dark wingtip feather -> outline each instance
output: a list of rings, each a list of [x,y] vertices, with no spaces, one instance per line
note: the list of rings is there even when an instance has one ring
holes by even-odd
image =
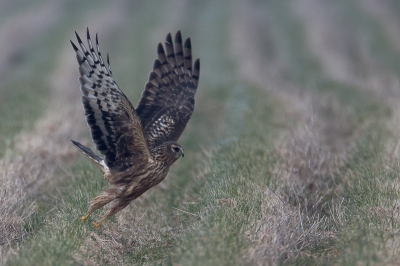
[[[197,87],[198,85],[200,73],[200,59],[196,59],[196,60],[194,64],[193,78],[195,81],[195,86]]]
[[[191,49],[191,39],[189,38],[187,38],[184,44],[184,47],[190,49]]]
[[[172,40],[171,33],[168,33],[166,37],[166,41],[167,43],[172,45]]]
[[[75,32],[76,36],[79,43],[83,43],[81,39],[77,33],[75,30]]]
[[[164,48],[163,47],[161,43],[159,43],[157,49],[158,54],[159,54],[162,53],[160,54],[165,54]]]
[[[76,52],[79,50],[75,44],[70,40],[70,44],[71,43],[73,48],[75,51]]]
[[[157,58],[154,62],[153,66],[153,70],[155,70],[159,68],[160,66],[161,68],[161,63]]]
[[[107,52],[107,64],[110,66],[109,54]]]
[[[175,42],[178,43],[182,43],[181,31],[179,30],[176,34],[175,38]]]
[[[91,39],[90,36],[89,28],[87,26],[87,38],[88,40]]]
[[[96,32],[96,45],[98,46],[99,45],[98,38],[98,34]]]

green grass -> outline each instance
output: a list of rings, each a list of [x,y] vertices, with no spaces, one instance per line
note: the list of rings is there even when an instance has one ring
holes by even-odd
[[[368,150],[360,150],[356,156],[356,160],[349,165],[349,169],[350,183],[344,194],[345,204],[345,223],[338,246],[344,252],[338,262],[348,264],[354,264],[366,261],[379,264],[394,263],[398,263],[399,259],[395,251],[392,249],[396,242],[398,231],[400,227],[397,216],[397,206],[396,201],[399,196],[399,191],[396,185],[398,176],[398,172],[396,169],[385,167],[385,160],[381,156],[381,151],[383,144],[380,136],[369,136],[363,141],[368,141],[370,146]]]
[[[93,166],[81,164],[76,166],[72,169],[79,177],[71,179],[71,176],[64,176],[69,182],[64,182],[64,188],[58,200],[50,205],[46,201],[40,202],[41,210],[35,215],[24,225],[27,231],[31,233],[25,242],[17,259],[8,261],[10,265],[26,265],[36,261],[44,265],[69,265],[73,263],[73,256],[93,228],[91,223],[84,224],[78,218],[87,211],[87,202],[105,185],[105,181],[100,175],[98,170]]]
[[[232,105],[224,112],[228,114],[229,135],[220,139],[221,146],[216,155],[211,156],[205,163],[211,172],[201,173],[190,165],[195,166],[195,159],[191,156],[179,161],[186,164],[173,172],[172,191],[151,192],[148,201],[155,201],[149,212],[153,212],[154,220],[148,218],[147,223],[159,227],[159,213],[168,216],[161,226],[172,226],[183,232],[198,232],[197,226],[210,235],[210,239],[203,240],[215,253],[208,260],[219,254],[215,247],[221,245],[220,238],[227,238],[220,250],[227,254],[222,259],[232,256],[236,251],[227,249],[231,240],[242,242],[238,247],[239,251],[246,246],[247,238],[236,239],[241,231],[254,229],[262,198],[262,188],[268,186],[271,176],[270,169],[264,166],[266,161],[276,160],[276,156],[266,153],[276,132],[269,124],[274,112],[272,97],[258,107],[251,120],[247,120],[243,113],[240,119],[236,114],[237,102],[241,102],[244,113],[255,103],[258,95],[267,99],[268,95],[259,92],[255,89],[244,85],[236,87],[231,100]],[[61,200],[54,203],[56,208],[47,205],[48,212],[42,217],[34,217],[26,226],[33,234],[21,250],[21,254],[15,262],[10,260],[10,264],[23,265],[33,260],[43,260],[48,266],[57,263],[67,265],[73,261],[73,256],[83,241],[93,229],[90,223],[93,219],[97,219],[102,216],[97,212],[85,223],[81,223],[78,218],[86,211],[88,201],[105,187],[105,182],[96,169],[88,162],[72,169],[74,178],[62,182],[64,188],[59,196]],[[191,234],[183,239],[172,233],[165,233],[157,236],[157,242],[147,241],[133,249],[120,254],[124,262],[133,261],[139,264],[144,256],[151,261],[171,259],[170,252],[183,252],[175,249],[175,245],[190,248],[185,238],[196,239],[201,236]],[[214,235],[213,230],[217,230],[213,223],[229,222],[229,226],[220,236]],[[106,263],[110,254],[100,252],[96,260]],[[138,213],[144,213],[149,206],[137,206],[133,209]],[[194,171],[203,178],[194,180],[186,174]],[[225,200],[235,206],[224,211],[221,207]],[[264,121],[261,127],[257,127],[251,132],[242,130],[257,125],[259,120]],[[196,201],[196,204],[186,206],[181,203],[188,198],[188,193],[191,201]],[[250,135],[252,141],[240,145],[239,138],[247,139]],[[192,215],[181,215],[174,207],[194,214]],[[147,238],[153,234],[150,227],[143,230]],[[233,170],[229,162],[234,160],[241,161]],[[129,241],[130,237],[122,232],[121,241]],[[115,226],[115,219],[108,219],[109,227]],[[247,195],[248,191],[258,191],[251,195]],[[247,103],[243,102],[245,94],[248,98]],[[102,232],[98,232],[99,236],[106,237]],[[230,137],[232,141],[225,143]],[[266,147],[260,148],[260,143]],[[252,90],[251,94],[245,93]],[[261,167],[264,172],[259,172]],[[246,200],[242,201],[245,195]]]

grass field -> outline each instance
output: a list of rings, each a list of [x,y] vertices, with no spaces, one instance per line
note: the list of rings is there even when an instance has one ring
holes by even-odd
[[[400,6],[396,0],[277,1],[162,1],[95,1],[41,1],[21,6],[11,1],[0,2],[0,193],[0,265],[330,265],[400,265],[400,106]],[[181,30],[184,38],[191,37],[194,58],[201,58],[201,75],[194,114],[179,142],[185,149],[185,157],[175,163],[166,179],[95,230],[91,223],[103,215],[106,209],[98,211],[84,224],[78,218],[86,212],[90,200],[107,186],[100,172],[69,141],[73,139],[93,147],[81,107],[76,58],[68,40],[75,38],[74,31],[84,36],[87,26],[98,35],[103,54],[109,53],[115,79],[133,104],[137,104],[156,55],[157,44],[170,32]]]

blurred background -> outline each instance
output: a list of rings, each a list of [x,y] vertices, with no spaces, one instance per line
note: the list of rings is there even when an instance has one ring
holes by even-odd
[[[202,87],[199,91],[199,97],[204,97],[208,93],[218,93],[219,86],[229,86],[243,82],[249,82],[270,91],[290,90],[277,87],[276,82],[297,85],[301,82],[301,87],[316,87],[322,79],[358,84],[366,79],[374,84],[381,82],[392,82],[391,73],[380,74],[389,68],[394,70],[399,67],[396,53],[391,53],[398,44],[396,1],[357,1],[328,3],[319,1],[306,0],[284,3],[278,1],[212,2],[196,3],[188,1],[168,1],[156,4],[131,1],[103,2],[46,1],[24,4],[7,1],[2,1],[0,39],[2,50],[0,63],[1,87],[1,131],[0,142],[3,148],[8,139],[16,133],[32,125],[57,98],[67,107],[80,101],[75,60],[71,54],[69,39],[75,39],[74,30],[84,37],[87,26],[93,35],[98,32],[103,54],[109,53],[116,80],[133,103],[137,103],[156,54],[156,44],[163,40],[168,32],[182,31],[184,38],[192,37],[194,57],[200,57],[202,61]],[[385,84],[375,90],[385,90],[387,94],[396,93]],[[200,106],[196,111],[206,108],[209,101],[197,101]]]
[[[266,202],[271,202],[267,187],[275,189],[282,199],[279,203],[293,207],[293,198],[305,198],[309,202],[320,202],[320,195],[329,194],[326,205],[339,203],[345,187],[351,182],[341,175],[354,157],[366,132],[382,136],[382,123],[389,123],[392,138],[397,136],[400,58],[400,2],[394,0],[282,1],[67,1],[20,1],[2,0],[0,6],[0,214],[0,248],[1,263],[27,264],[31,258],[47,258],[48,263],[134,263],[155,262],[185,263],[205,259],[215,264],[245,262],[252,264],[294,262],[307,256],[303,244],[308,243],[298,226],[304,217],[314,217],[316,211],[326,215],[326,209],[317,207],[312,214],[306,212],[298,217],[293,213],[293,224],[268,216]],[[115,80],[134,105],[138,102],[156,56],[157,43],[164,41],[167,34],[181,30],[183,38],[191,37],[193,58],[201,58],[200,84],[196,96],[196,107],[193,116],[180,140],[187,155],[174,165],[167,180],[138,200],[98,232],[74,220],[86,210],[87,202],[107,185],[98,172],[69,142],[72,138],[93,148],[81,105],[76,58],[69,40],[76,42],[75,31],[85,40],[87,26],[93,38],[97,32],[103,57],[108,53]],[[306,248],[322,248],[320,244],[337,240],[340,226],[333,217],[324,232],[307,232],[318,234],[320,242],[314,239]],[[222,212],[218,222],[207,220],[215,204],[223,206],[255,205],[259,207]],[[338,257],[350,259],[352,252],[339,254],[339,249],[329,247],[324,262]],[[398,142],[388,138],[385,144],[396,158]],[[270,223],[291,227],[284,229],[259,228]],[[72,243],[53,240],[66,232],[75,232],[64,237]],[[355,260],[368,261],[368,250]],[[303,245],[288,245],[294,238]],[[37,245],[53,251],[45,254]],[[293,233],[281,240],[283,231]],[[259,224],[257,234],[251,225]],[[223,224],[227,216],[233,221]]]
[[[135,105],[138,101],[156,55],[156,45],[164,40],[167,33],[181,30],[185,38],[192,37],[194,58],[200,57],[202,62],[202,79],[198,97],[207,97],[207,100],[198,100],[197,115],[215,101],[215,95],[208,97],[211,93],[221,94],[220,86],[234,86],[242,82],[248,82],[271,92],[282,91],[292,93],[288,86],[298,86],[296,93],[315,87],[328,80],[342,82],[352,85],[367,81],[374,90],[383,90],[389,95],[397,92],[386,85],[378,86],[379,82],[392,82],[396,73],[380,73],[389,68],[395,70],[400,66],[397,53],[392,53],[398,42],[396,1],[337,2],[333,3],[306,0],[284,3],[278,1],[212,2],[196,3],[188,1],[167,1],[159,4],[130,1],[107,2],[39,1],[29,4],[22,4],[11,1],[2,1],[0,39],[2,50],[0,63],[1,87],[1,131],[0,142],[3,148],[13,135],[32,126],[51,104],[59,113],[64,108],[78,107],[80,95],[77,80],[76,63],[68,40],[75,40],[74,30],[84,38],[88,26],[93,36],[98,32],[103,54],[109,53],[114,74],[117,82]],[[82,124],[83,119],[80,114],[75,122]]]

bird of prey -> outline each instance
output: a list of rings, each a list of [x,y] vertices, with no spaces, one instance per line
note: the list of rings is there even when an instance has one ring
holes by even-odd
[[[93,140],[100,155],[76,141],[71,141],[77,147],[97,165],[103,173],[110,186],[91,201],[87,214],[81,217],[82,222],[86,220],[92,212],[110,203],[108,212],[98,223],[94,222],[96,228],[100,227],[106,218],[115,214],[152,187],[160,183],[166,176],[170,167],[179,157],[184,156],[183,148],[177,141],[181,135],[193,112],[195,102],[194,98],[198,85],[200,69],[200,62],[198,58],[192,66],[191,42],[189,37],[183,44],[180,31],[176,32],[174,43],[170,34],[166,35],[165,49],[160,42],[157,49],[158,55],[136,108],[131,103],[116,83],[111,71],[108,54],[106,65],[100,51],[97,34],[95,48],[91,40],[89,29],[87,29],[88,50],[76,32],[75,33],[80,49],[71,41],[78,63],[79,79],[83,105],[86,119]]]

